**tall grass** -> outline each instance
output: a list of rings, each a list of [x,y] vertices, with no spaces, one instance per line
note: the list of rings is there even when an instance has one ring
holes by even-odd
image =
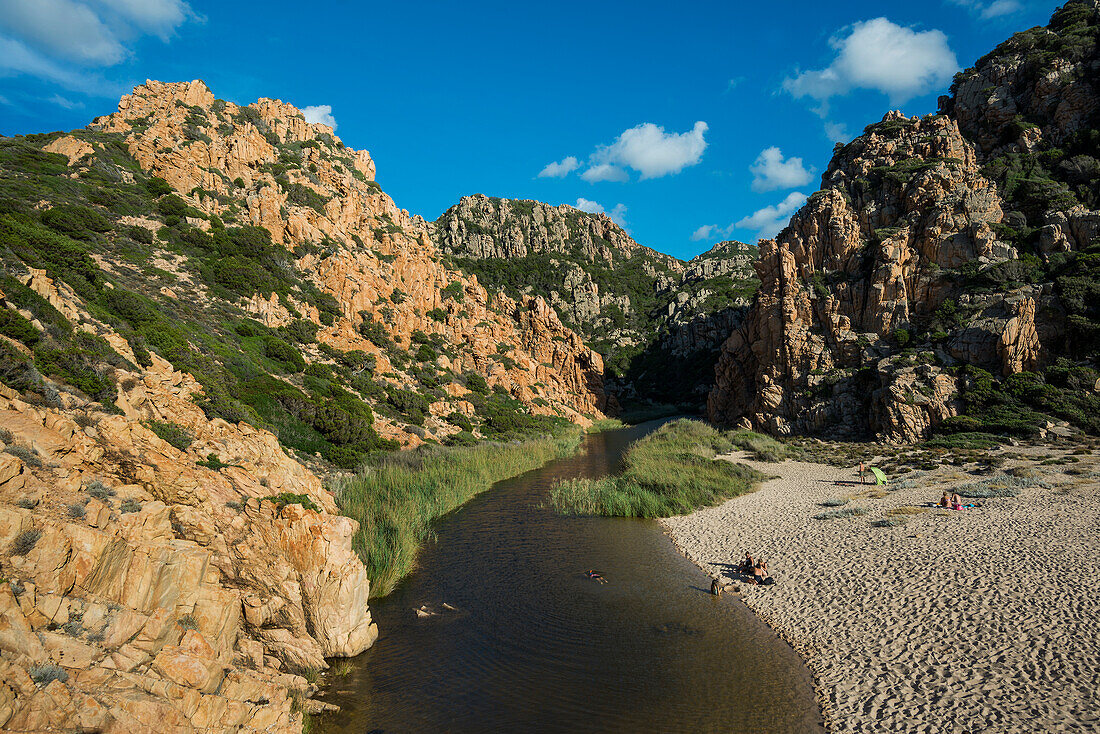
[[[595,434],[626,427],[628,425],[618,418],[604,418],[593,421],[587,430],[587,434]]]
[[[334,488],[341,513],[360,522],[360,527],[353,539],[353,547],[365,564],[371,583],[371,597],[383,596],[390,592],[398,581],[414,568],[419,547],[431,536],[431,523],[464,503],[496,482],[534,469],[550,460],[570,455],[578,448],[582,433],[572,428],[562,434],[508,443],[487,443],[469,447],[444,447],[426,445],[417,450],[391,454],[364,468],[357,476],[338,482]]]
[[[731,439],[734,445],[753,454],[755,459],[766,462],[780,462],[789,457],[788,447],[775,439],[769,436],[748,430],[739,430],[731,433]]]
[[[551,502],[561,513],[635,517],[663,517],[686,513],[753,490],[764,476],[747,466],[714,460],[715,454],[732,450],[730,439],[702,422],[681,419],[664,425],[648,436],[634,443],[624,456],[624,471],[620,475],[595,479],[572,479],[561,482],[551,489]]]

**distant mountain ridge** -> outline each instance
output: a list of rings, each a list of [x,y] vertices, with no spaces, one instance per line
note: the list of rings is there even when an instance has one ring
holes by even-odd
[[[456,267],[477,276],[482,284],[516,297],[526,294],[543,296],[564,322],[583,336],[587,343],[602,354],[608,369],[608,390],[622,399],[658,399],[687,405],[699,404],[709,387],[711,369],[719,342],[734,325],[756,286],[751,264],[756,247],[733,242],[721,243],[687,263],[639,244],[606,215],[583,212],[569,206],[475,195],[464,197],[433,223],[435,237]]]

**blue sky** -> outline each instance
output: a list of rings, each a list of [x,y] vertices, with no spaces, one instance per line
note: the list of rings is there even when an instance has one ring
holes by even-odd
[[[377,164],[379,182],[401,207],[432,220],[465,193],[528,198],[607,211],[642,243],[685,259],[728,237],[752,242],[774,232],[818,185],[836,140],[846,141],[893,108],[915,115],[933,112],[955,69],[965,67],[1015,31],[1046,23],[1057,2],[1040,0],[928,0],[924,2],[554,2],[210,2],[200,0],[0,0],[0,134],[71,130],[115,109],[118,97],[148,77],[168,81],[203,78],[217,96],[242,104],[271,96],[311,110],[311,117],[335,120],[338,135],[351,147],[369,149]]]

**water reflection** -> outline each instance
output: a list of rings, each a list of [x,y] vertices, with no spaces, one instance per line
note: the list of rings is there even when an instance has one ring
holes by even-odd
[[[561,517],[546,507],[549,488],[560,478],[603,475],[614,470],[625,446],[657,424],[590,436],[579,454],[498,485],[438,523],[438,541],[421,554],[421,568],[372,608],[382,634],[375,646],[355,660],[350,674],[334,680],[325,698],[343,709],[323,719],[323,732],[640,732],[801,732],[822,730],[808,675],[795,653],[735,600],[709,597],[709,579],[677,553],[653,521]],[[587,569],[597,569],[609,582],[602,585],[584,576]]]

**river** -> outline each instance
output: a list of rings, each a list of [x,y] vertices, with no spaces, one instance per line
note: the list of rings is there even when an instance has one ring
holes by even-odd
[[[319,728],[323,733],[490,732],[739,732],[756,734],[824,731],[808,672],[796,653],[734,597],[710,597],[708,577],[678,553],[655,521],[561,516],[549,508],[548,490],[559,479],[613,473],[626,446],[660,424],[656,422],[587,437],[579,453],[498,484],[437,523],[437,540],[422,551],[419,568],[384,598],[372,601],[372,611],[382,633],[373,647],[352,661],[348,674],[333,677],[322,699],[340,706],[342,711],[322,717]],[[584,576],[587,569],[596,569],[608,579],[603,585]],[[415,611],[425,606],[436,615],[420,618]]]

